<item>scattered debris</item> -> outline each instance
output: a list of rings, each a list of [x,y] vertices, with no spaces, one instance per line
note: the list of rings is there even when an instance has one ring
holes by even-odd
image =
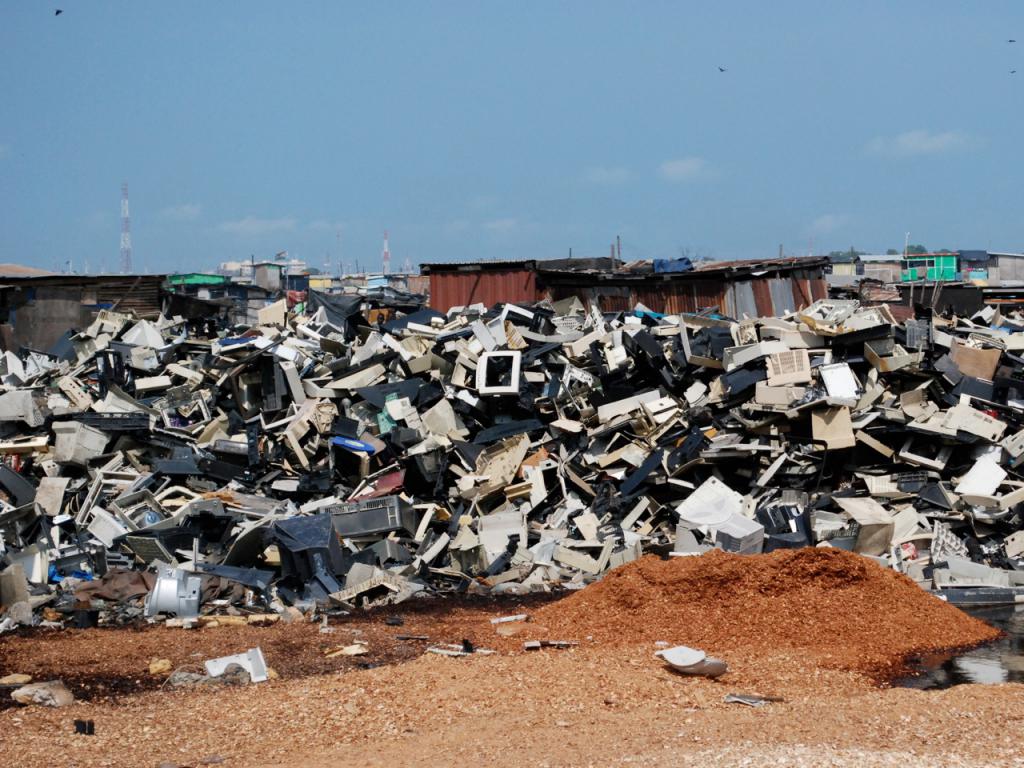
[[[62,681],[58,680],[27,684],[11,692],[11,698],[18,703],[24,705],[37,705],[53,707],[71,706],[74,702],[74,696]]]
[[[427,647],[426,652],[447,656],[461,657],[476,654],[487,655],[494,654],[495,650],[487,649],[477,648],[467,641],[463,641],[463,644],[449,644]]]
[[[528,614],[517,614],[515,615],[497,617],[490,619],[490,624],[495,625],[505,623],[526,621],[528,618]]]
[[[737,703],[756,708],[766,706],[770,703],[777,703],[785,701],[781,698],[772,696],[763,696],[751,694],[741,694],[731,693],[726,695],[723,699],[724,703]]]
[[[211,677],[216,678],[231,674],[232,667],[241,668],[247,675],[246,683],[250,681],[254,683],[263,682],[268,679],[268,670],[261,649],[257,647],[248,650],[248,652],[207,660],[205,664],[206,673]],[[232,676],[237,677],[237,672]]]
[[[539,650],[546,647],[560,649],[564,649],[579,646],[579,641],[550,640],[525,641],[522,648],[527,651],[535,650]]]
[[[0,677],[0,686],[21,686],[32,682],[32,675],[13,673],[2,677]]]
[[[333,658],[337,656],[355,656],[369,654],[369,647],[363,643],[355,643],[350,645],[328,650],[324,654],[326,658]]]
[[[687,675],[702,676],[716,678],[727,672],[727,663],[719,659],[707,656],[706,652],[685,646],[677,646],[657,651],[654,655],[660,658],[675,671]]]

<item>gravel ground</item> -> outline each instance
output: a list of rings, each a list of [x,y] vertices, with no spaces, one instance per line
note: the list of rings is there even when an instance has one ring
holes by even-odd
[[[533,766],[642,765],[1024,765],[1019,738],[1024,714],[1024,686],[962,686],[939,692],[878,688],[858,673],[822,669],[813,660],[796,655],[746,657],[740,651],[729,655],[732,670],[718,681],[684,678],[665,670],[647,647],[607,649],[597,648],[461,658],[426,656],[402,665],[272,682],[249,687],[197,692],[150,691],[114,703],[78,704],[63,710],[28,708],[0,712],[0,738],[8,764],[23,766],[191,766],[219,763],[238,766],[448,765]],[[723,704],[723,695],[735,691],[780,696],[786,701],[758,709]],[[74,736],[72,722],[76,717],[95,720],[96,736]]]

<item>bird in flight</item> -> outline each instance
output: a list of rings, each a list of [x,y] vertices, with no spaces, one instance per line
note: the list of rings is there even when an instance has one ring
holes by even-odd
[[[55,16],[58,16],[62,14],[64,10],[60,9],[55,9]]]
[[[1006,42],[1011,43],[1016,43],[1016,40],[1014,39],[1010,39]]]
[[[1012,70],[1011,69],[1010,74],[1016,74],[1016,70]]]
[[[726,68],[724,68],[720,66],[718,66],[718,70],[723,73],[727,71]]]

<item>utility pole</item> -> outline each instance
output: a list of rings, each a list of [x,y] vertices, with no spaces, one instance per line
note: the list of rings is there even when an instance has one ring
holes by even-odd
[[[621,250],[621,239],[618,234],[616,237],[616,244],[617,258],[620,265],[622,261]]]
[[[910,233],[909,231],[905,233],[905,243],[903,255],[903,262],[907,270],[909,271],[910,267],[908,259],[909,239]],[[911,275],[908,306],[913,306],[913,288],[914,278],[916,278],[916,271]]]

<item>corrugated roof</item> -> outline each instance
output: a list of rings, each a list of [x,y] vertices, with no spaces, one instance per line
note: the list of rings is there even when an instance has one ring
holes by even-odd
[[[58,274],[53,272],[23,265],[11,263],[0,263],[0,278],[19,277],[48,276]]]
[[[653,261],[641,260],[619,263],[612,269],[612,260],[607,257],[593,258],[560,259],[486,260],[421,264],[421,273],[427,275],[433,272],[476,272],[490,270],[539,270],[546,273],[563,272],[586,272],[622,275],[645,275],[653,272]],[[698,262],[693,272],[709,272],[735,270],[748,270],[809,267],[826,264],[826,257],[820,256]],[[666,273],[672,276],[684,275],[693,273]]]
[[[488,268],[503,269],[511,269],[516,268],[523,269],[532,268],[537,264],[537,259],[505,260],[478,260],[443,262],[425,263],[420,264],[421,274],[428,274],[432,271],[443,272],[475,271]]]
[[[793,266],[817,264],[827,261],[826,257],[816,256],[806,256],[802,257],[791,257],[764,259],[754,259],[723,261],[711,261],[699,262],[695,267],[695,271],[710,271],[743,268],[749,269],[760,268],[768,268],[784,266]]]

